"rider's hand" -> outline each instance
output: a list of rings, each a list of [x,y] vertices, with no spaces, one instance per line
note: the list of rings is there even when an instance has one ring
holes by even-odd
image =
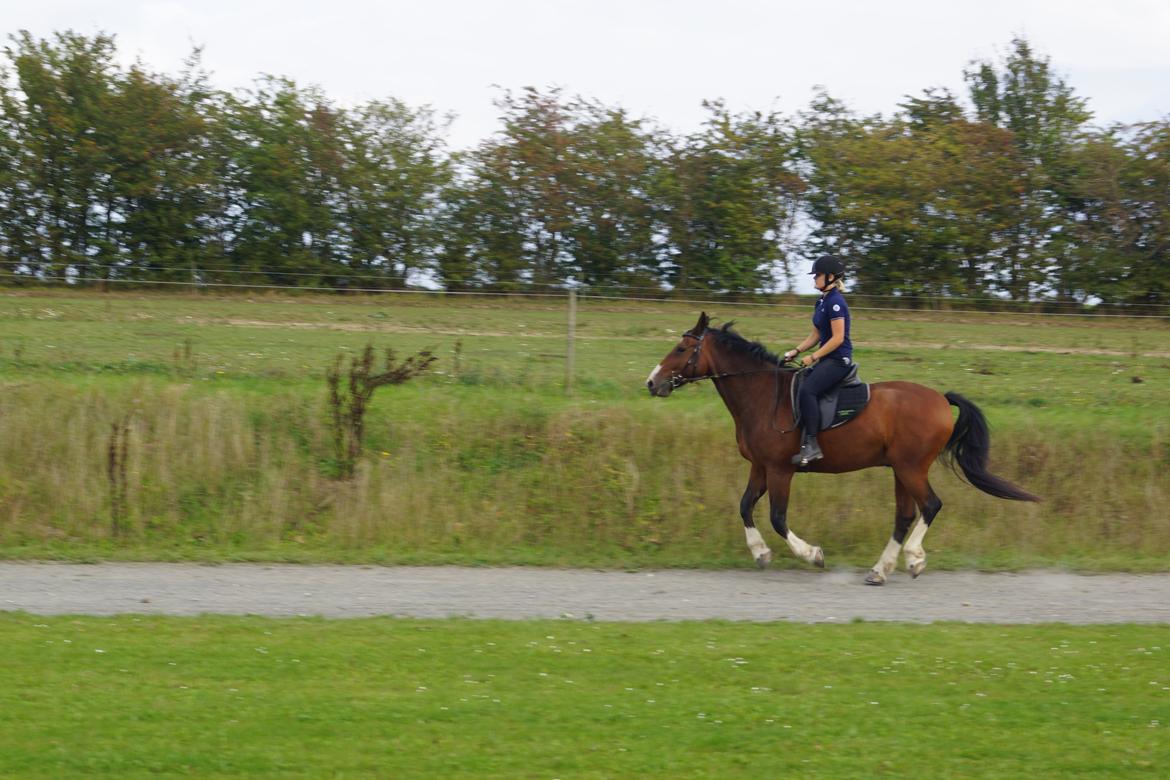
[[[787,362],[792,360],[800,353],[795,349],[790,349],[783,354],[783,359]]]
[[[802,366],[807,367],[812,365],[816,360],[811,353],[804,356],[801,360]]]

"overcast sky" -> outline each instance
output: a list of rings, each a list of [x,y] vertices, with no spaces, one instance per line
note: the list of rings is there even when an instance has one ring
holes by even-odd
[[[204,64],[218,87],[247,88],[259,73],[288,76],[303,85],[316,84],[343,106],[389,96],[457,115],[449,138],[456,149],[472,145],[497,129],[497,112],[492,103],[500,88],[557,87],[657,120],[678,133],[695,129],[703,118],[702,100],[723,97],[732,110],[776,109],[789,114],[806,106],[817,84],[861,113],[891,112],[904,95],[943,85],[963,96],[962,69],[973,59],[997,59],[1017,33],[1026,36],[1091,106],[1098,124],[1158,119],[1170,113],[1170,0],[911,0],[767,2],[763,0],[291,0],[0,0],[0,17],[5,35],[25,28],[38,37],[68,29],[89,35],[102,31],[115,34],[123,60],[141,59],[150,69],[175,74],[194,45],[204,46]]]

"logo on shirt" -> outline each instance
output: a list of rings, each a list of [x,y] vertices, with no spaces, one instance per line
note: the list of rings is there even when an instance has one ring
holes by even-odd
[[[833,309],[833,311],[838,312],[839,312],[841,308],[839,304],[834,304]]]

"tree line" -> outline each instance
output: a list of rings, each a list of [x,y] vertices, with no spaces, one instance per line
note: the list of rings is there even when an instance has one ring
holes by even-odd
[[[258,79],[252,89],[232,93],[213,88],[195,50],[177,76],[117,64],[114,37],[63,32],[42,40],[23,32],[11,37],[0,62],[0,276],[7,284],[128,282],[223,283],[352,289],[395,289],[423,283],[451,290],[519,291],[573,285],[642,295],[674,290],[741,295],[790,285],[809,257],[831,250],[848,260],[854,292],[913,301],[941,297],[1165,306],[1170,303],[1170,117],[1129,125],[1095,126],[1087,104],[1024,39],[1016,39],[998,61],[973,62],[965,72],[966,96],[933,87],[906,99],[891,116],[861,116],[824,91],[797,113],[737,112],[710,100],[702,129],[682,136],[620,108],[546,88],[501,93],[499,130],[469,150],[450,150],[445,139],[449,118],[390,98],[342,108],[317,89],[272,76]]]

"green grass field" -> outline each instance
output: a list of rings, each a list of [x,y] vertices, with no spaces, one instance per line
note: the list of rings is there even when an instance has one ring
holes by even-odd
[[[734,447],[731,420],[711,386],[690,386],[667,400],[648,398],[641,383],[698,313],[699,304],[581,300],[578,312],[574,393],[564,393],[566,312],[564,299],[436,297],[227,296],[9,291],[0,295],[0,551],[4,557],[548,564],[604,566],[751,566],[736,508],[748,470]],[[946,505],[928,540],[931,567],[1067,566],[1086,569],[1170,569],[1170,498],[1170,325],[1163,321],[859,310],[854,332],[863,379],[906,379],[965,394],[983,408],[993,427],[992,469],[1047,498],[1040,506],[1001,502],[964,486],[939,465],[931,477]],[[805,539],[824,546],[830,565],[870,565],[889,535],[893,512],[891,479],[883,469],[838,477],[797,477],[789,523]],[[430,347],[440,358],[431,375],[375,394],[367,422],[366,449],[354,480],[337,480],[322,374],[335,355],[356,353],[368,343],[404,354]],[[780,352],[808,333],[808,305],[702,305],[716,318],[737,320],[740,332]],[[110,444],[125,455],[122,471],[110,469]],[[761,503],[756,521],[766,527],[767,507]],[[113,426],[126,426],[119,444]]]
[[[0,298],[0,555],[8,558],[246,560],[638,566],[751,566],[736,509],[747,469],[735,450],[731,420],[711,387],[687,387],[668,400],[648,398],[641,383],[699,311],[691,304],[581,300],[573,395],[565,394],[565,306],[555,299],[244,297],[9,292]],[[905,777],[1161,777],[1170,760],[1166,627],[820,625],[695,623],[635,625],[568,621],[275,620],[256,618],[42,617],[0,612],[0,777],[276,776],[281,777]],[[1057,566],[1085,569],[1170,570],[1170,381],[1170,326],[1161,321],[871,311],[857,313],[855,335],[866,380],[908,379],[962,392],[982,407],[993,425],[992,468],[1047,498],[1042,505],[1018,505],[983,496],[938,467],[931,477],[946,505],[927,541],[931,568]],[[802,537],[824,546],[830,566],[869,566],[888,537],[893,507],[889,474],[877,469],[852,475],[798,477],[788,518]],[[441,357],[432,374],[374,395],[365,450],[354,480],[336,480],[323,374],[336,354],[354,354],[368,343],[406,353],[429,347]],[[704,306],[780,352],[808,332],[807,305],[791,307]],[[110,472],[110,444],[125,466]]]
[[[1162,777],[1170,760],[1170,680],[1167,676],[1170,627],[820,625],[697,623],[633,625],[565,621],[277,620],[254,618],[79,618],[0,614],[0,776],[18,778],[186,776],[611,778],[616,777],[788,777],[1109,778]]]

